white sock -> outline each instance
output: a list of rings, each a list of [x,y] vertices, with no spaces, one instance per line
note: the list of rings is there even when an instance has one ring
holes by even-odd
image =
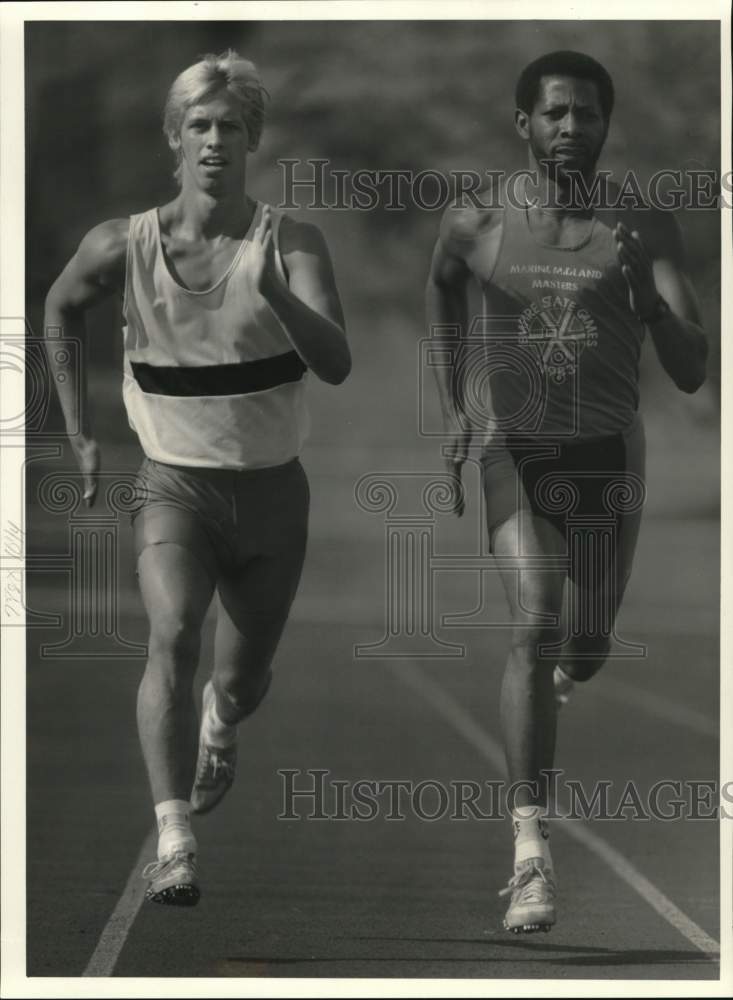
[[[221,720],[216,709],[216,696],[211,699],[209,706],[203,715],[202,724],[202,738],[206,743],[222,748],[230,746],[237,741],[237,725],[229,725]]]
[[[167,800],[156,805],[155,810],[159,835],[158,844],[158,860],[163,860],[178,852],[196,853],[197,843],[190,825],[190,802],[183,800]]]
[[[512,812],[512,821],[514,836],[515,859],[515,867],[531,858],[541,858],[546,866],[552,867],[552,861],[549,846],[549,834],[546,821],[540,818],[541,806],[517,806]]]

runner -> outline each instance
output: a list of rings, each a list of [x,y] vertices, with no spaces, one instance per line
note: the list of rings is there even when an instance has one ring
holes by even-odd
[[[446,433],[450,436],[448,468],[457,482],[455,512],[463,513],[461,469],[469,454],[477,390],[487,373],[492,407],[480,454],[491,552],[504,560],[501,573],[514,627],[499,704],[510,783],[523,782],[511,804],[515,851],[514,874],[503,894],[511,896],[504,927],[517,933],[548,929],[555,921],[555,879],[543,809],[548,803],[542,775],[553,767],[557,705],[564,703],[574,683],[592,678],[609,654],[615,618],[630,574],[644,496],[644,434],[639,412],[639,360],[643,337],[649,331],[662,366],[681,390],[694,393],[704,381],[707,347],[676,221],[669,212],[619,206],[619,189],[596,172],[608,131],[615,96],[608,71],[585,54],[563,51],[545,55],[525,68],[517,82],[515,124],[528,149],[528,171],[504,184],[498,209],[491,195],[472,204],[452,206],[444,216],[427,287],[427,316],[438,345],[454,351],[456,329],[464,345],[451,366],[436,370]],[[467,289],[472,278],[481,285],[484,302],[479,351],[468,320]]]
[[[255,67],[232,51],[208,56],[178,75],[165,106],[164,131],[175,157],[180,192],[170,203],[128,218],[106,221],[89,232],[47,296],[44,326],[61,328],[64,336],[84,339],[84,311],[115,292],[121,297],[124,319],[124,402],[146,457],[140,472],[140,506],[133,523],[140,588],[150,625],[149,656],[138,694],[138,727],[158,824],[158,860],[145,868],[149,900],[189,906],[198,902],[197,848],[189,812],[206,813],[219,802],[233,782],[238,724],[258,707],[269,687],[273,657],[298,586],[306,546],[309,490],[298,456],[307,428],[304,394],[306,371],[333,385],[345,380],[351,365],[342,312],[325,241],[316,226],[293,221],[245,192],[247,156],[258,148],[264,120],[263,88]],[[212,675],[205,686],[199,734],[192,684],[199,660],[202,622],[216,592],[217,622]],[[80,432],[70,439],[84,477],[86,503],[93,504],[101,455],[84,405]],[[57,384],[67,427],[79,426],[79,398],[86,399],[86,379],[69,372]],[[57,351],[48,353],[52,366],[58,370]]]

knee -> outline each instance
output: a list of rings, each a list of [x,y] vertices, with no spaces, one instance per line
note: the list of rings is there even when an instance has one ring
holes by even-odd
[[[557,660],[557,654],[553,655],[552,647],[557,644],[559,636],[557,625],[532,625],[531,626],[515,627],[512,633],[511,647],[512,655],[510,659],[515,665],[533,671],[537,671],[546,668],[551,670]]]
[[[166,615],[155,619],[151,624],[149,643],[149,660],[159,664],[172,664],[183,667],[190,665],[195,669],[197,663],[200,644],[200,624],[185,615]]]

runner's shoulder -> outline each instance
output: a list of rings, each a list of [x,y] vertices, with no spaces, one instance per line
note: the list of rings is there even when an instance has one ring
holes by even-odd
[[[280,216],[278,243],[281,254],[286,255],[296,251],[315,253],[323,252],[326,247],[326,240],[320,228],[313,223],[296,219],[283,212]]]
[[[473,247],[478,240],[484,237],[501,224],[502,212],[488,197],[485,203],[481,196],[489,191],[481,191],[462,196],[446,208],[441,220],[440,237],[441,242],[448,252],[463,258]]]
[[[118,272],[120,267],[124,268],[126,256],[130,221],[127,217],[104,221],[87,232],[80,243],[77,253],[77,258],[83,270],[93,273],[105,274]]]

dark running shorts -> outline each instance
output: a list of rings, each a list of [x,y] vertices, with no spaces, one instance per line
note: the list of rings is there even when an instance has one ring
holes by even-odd
[[[490,543],[498,527],[519,511],[525,511],[550,523],[567,539],[571,532],[613,524],[622,574],[633,556],[645,494],[645,443],[643,425],[638,418],[626,431],[602,438],[571,442],[554,442],[516,437],[508,438],[504,445],[486,448],[481,461]]]
[[[250,560],[260,557],[285,559],[302,564],[306,545],[309,502],[309,490],[306,475],[298,459],[276,467],[239,471],[167,465],[145,458],[139,471],[136,486],[137,500],[133,523],[136,558],[147,546],[169,542],[179,544],[194,553],[215,582],[222,577],[233,576]]]

